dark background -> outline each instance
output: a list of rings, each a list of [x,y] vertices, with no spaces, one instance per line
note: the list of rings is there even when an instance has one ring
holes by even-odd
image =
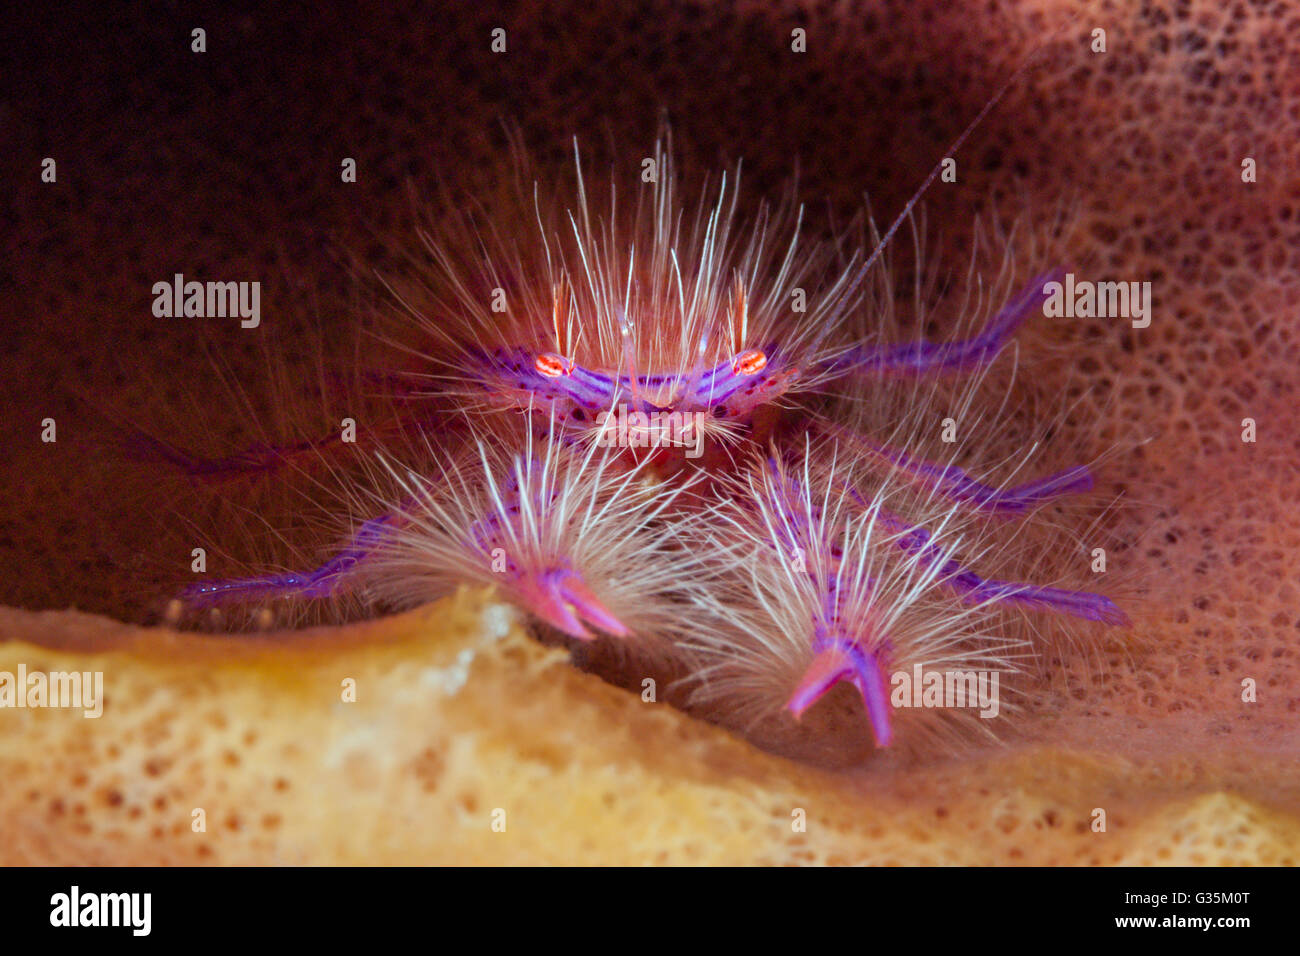
[[[304,327],[343,328],[359,321],[353,260],[369,263],[408,227],[413,195],[444,185],[469,197],[505,152],[505,127],[515,125],[542,168],[568,158],[574,135],[592,155],[647,154],[665,116],[684,164],[712,174],[743,159],[747,197],[775,196],[797,166],[812,221],[847,220],[868,192],[880,216],[892,218],[956,135],[1044,38],[1042,16],[1022,22],[993,15],[1004,40],[993,49],[965,15],[900,2],[832,18],[838,8],[636,2],[615,4],[397,4],[186,7],[77,5],[22,12],[5,24],[9,64],[3,105],[5,208],[5,484],[10,494],[0,533],[0,602],[148,617],[168,577],[158,563],[166,534],[191,518],[181,491],[121,469],[117,432],[136,423],[193,447],[236,428],[238,390],[260,395],[266,347],[293,359],[313,349]],[[973,211],[1051,154],[1046,144],[1016,139],[1016,130],[1052,108],[1039,77],[1013,89],[962,153],[962,187],[941,200],[962,234]],[[151,315],[152,285],[180,271],[188,278],[261,281],[264,328],[249,336],[227,319],[157,319]],[[58,422],[57,445],[32,444],[46,416]],[[808,29],[808,54],[791,53],[791,30]],[[58,183],[40,183],[40,161],[56,159]],[[508,53],[489,51],[491,30],[506,28]],[[357,183],[339,181],[344,156],[357,160]],[[191,52],[191,29],[206,29],[207,52]]]

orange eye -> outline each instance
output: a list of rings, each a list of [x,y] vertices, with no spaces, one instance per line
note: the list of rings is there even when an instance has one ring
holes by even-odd
[[[733,361],[733,373],[741,375],[753,375],[764,369],[768,361],[762,350],[752,349],[739,354]]]
[[[546,376],[556,378],[566,376],[572,372],[574,365],[572,360],[553,353],[539,353],[534,361],[535,368],[538,372]]]

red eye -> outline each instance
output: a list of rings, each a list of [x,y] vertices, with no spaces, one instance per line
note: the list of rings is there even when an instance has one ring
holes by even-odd
[[[764,369],[767,363],[767,358],[761,350],[751,349],[739,354],[733,361],[733,373],[741,375],[753,375]]]
[[[572,372],[574,365],[572,360],[553,353],[539,353],[534,361],[535,368],[538,372],[546,376],[556,378],[566,376]]]

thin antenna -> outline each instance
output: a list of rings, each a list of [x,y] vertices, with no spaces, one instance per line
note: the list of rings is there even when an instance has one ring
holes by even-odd
[[[975,117],[960,134],[905,205],[862,266],[859,275],[859,281],[879,257],[896,232],[907,218],[918,201],[941,172],[944,162],[959,150],[969,136],[1004,95],[1011,86],[1026,70],[1044,47],[1040,47],[1038,51],[1032,52],[986,103]]]

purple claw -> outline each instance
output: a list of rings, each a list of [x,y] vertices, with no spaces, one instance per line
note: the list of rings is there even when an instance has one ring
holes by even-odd
[[[600,630],[618,637],[627,637],[631,632],[599,600],[576,573],[566,568],[552,568],[520,582],[519,593],[528,609],[546,622],[569,636],[582,641],[592,641],[595,637],[584,625],[590,625]]]
[[[841,680],[848,680],[857,688],[862,697],[877,747],[889,747],[893,736],[885,677],[876,656],[852,641],[842,638],[820,637],[813,644],[815,656],[786,705],[796,720],[810,707]]]

